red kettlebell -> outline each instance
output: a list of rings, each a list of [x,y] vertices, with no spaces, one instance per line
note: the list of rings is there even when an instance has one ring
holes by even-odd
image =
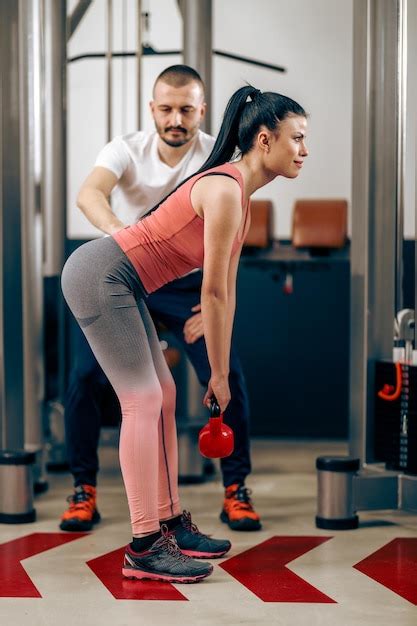
[[[221,413],[220,408],[215,397],[212,396],[210,406],[210,415],[209,422],[201,430],[199,434],[199,449],[202,456],[209,458],[221,458],[229,456],[234,451],[234,434],[232,429],[227,425],[223,423],[223,416]]]

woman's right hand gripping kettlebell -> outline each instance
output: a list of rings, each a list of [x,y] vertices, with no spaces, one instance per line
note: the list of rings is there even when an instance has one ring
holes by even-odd
[[[212,376],[209,381],[207,391],[204,397],[203,402],[204,406],[210,407],[210,402],[213,395],[215,396],[220,407],[222,415],[224,413],[230,401],[231,397],[230,389],[229,387],[228,376],[216,377]]]

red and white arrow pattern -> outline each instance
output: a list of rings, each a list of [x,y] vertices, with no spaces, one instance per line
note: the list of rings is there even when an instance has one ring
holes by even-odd
[[[355,568],[417,606],[417,538],[397,538],[388,543],[384,546],[355,565]]]
[[[57,533],[35,533],[1,544],[0,545],[0,597],[40,598],[41,595],[21,564],[21,561],[61,545],[75,540],[85,536],[87,533],[75,533],[71,534]]]
[[[331,603],[336,602],[311,585],[285,566],[290,562],[330,539],[330,537],[310,536],[306,537],[294,536],[271,537],[272,538],[240,554],[225,561],[220,566],[264,602],[292,602]]]
[[[321,603],[336,603],[333,599],[286,567],[294,560],[332,539],[332,537],[314,536],[278,536],[269,539],[235,556],[223,561],[220,566],[248,590],[264,602]],[[26,572],[21,561],[84,536],[88,533],[34,533],[24,537],[0,544],[0,597],[27,598],[41,598],[41,594]],[[412,604],[417,605],[417,538],[398,538],[391,541],[355,565],[356,569],[397,594]],[[186,597],[171,584],[146,581],[131,581],[123,578],[120,571],[123,558],[124,546],[86,562],[88,566],[115,599],[173,601],[187,601]]]

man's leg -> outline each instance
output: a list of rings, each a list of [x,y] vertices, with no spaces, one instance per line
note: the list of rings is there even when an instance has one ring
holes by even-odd
[[[100,432],[101,420],[101,395],[105,385],[109,383],[97,362],[81,330],[77,327],[75,363],[70,375],[65,401],[65,427],[67,454],[71,473],[74,479],[74,486],[88,484],[95,487],[99,467],[97,450]]]
[[[235,449],[231,456],[221,460],[221,466],[223,481],[226,490],[225,509],[233,501],[237,503],[233,521],[224,518],[224,510],[221,517],[232,528],[246,530],[260,528],[259,516],[254,512],[249,499],[248,491],[244,486],[245,479],[251,470],[249,435],[249,405],[244,377],[238,357],[232,348],[230,363],[230,379],[231,399],[224,416],[224,420],[235,432]],[[201,273],[193,273],[166,286],[151,295],[146,301],[151,314],[171,331],[182,344],[195,370],[201,385],[207,386],[210,375],[210,369],[204,337],[191,344],[185,342],[183,330],[186,320],[193,315],[191,308],[200,302]]]
[[[234,452],[228,457],[221,459],[221,467],[224,487],[228,487],[235,484],[244,484],[246,478],[251,471],[249,427],[249,403],[244,376],[239,359],[234,350],[232,343],[232,348],[230,360],[230,369],[229,382],[231,394],[231,400],[224,415],[224,422],[231,427],[234,432]]]
[[[77,326],[75,363],[71,372],[65,402],[65,432],[67,452],[70,469],[74,482],[75,491],[70,500],[70,506],[63,514],[60,526],[62,530],[90,530],[94,524],[101,519],[96,507],[96,484],[99,465],[97,452],[102,418],[103,400],[104,395],[114,394],[108,381],[97,362],[81,330]],[[119,403],[115,401],[113,406],[120,412]]]

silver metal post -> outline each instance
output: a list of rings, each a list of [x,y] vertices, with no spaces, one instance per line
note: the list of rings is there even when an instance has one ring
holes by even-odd
[[[66,221],[66,58],[66,0],[44,0],[44,159],[44,177],[42,193],[44,216],[44,246],[45,250],[44,271],[44,276],[57,276],[61,274],[65,253]]]
[[[143,43],[142,38],[142,0],[137,0],[137,48],[136,65],[137,87],[137,128],[141,129],[142,120],[141,119],[141,115],[142,95],[141,91],[142,87],[142,47]]]
[[[112,59],[113,37],[113,0],[107,0],[107,49],[106,53],[107,65],[107,140],[109,142],[112,138]]]
[[[62,406],[66,388],[66,338],[64,301],[61,292],[59,279],[65,258],[66,226],[66,58],[67,26],[66,0],[43,0],[44,17],[43,21],[43,159],[41,195],[42,204],[44,261],[44,283],[51,295],[54,309],[52,319],[56,316],[57,332],[52,335],[58,346],[58,359],[56,365],[58,376],[58,383],[53,398],[49,397],[45,411],[48,424],[48,440],[56,440],[50,415],[54,410],[51,405],[55,406],[59,402],[61,406],[61,417],[63,413]]]
[[[399,108],[398,103],[398,71],[397,62],[398,40],[398,0],[354,0],[353,127],[352,206],[351,282],[350,456],[361,458],[361,463],[370,463],[374,460],[373,449],[373,403],[374,365],[376,360],[392,357],[393,323],[395,313],[395,290],[397,211],[398,194],[397,163],[398,149],[397,136]]]
[[[367,358],[368,328],[366,312],[367,306],[368,284],[369,226],[367,212],[358,208],[369,207],[370,183],[368,174],[370,167],[371,155],[370,142],[371,130],[370,91],[371,43],[370,2],[357,0],[354,4],[353,43],[353,135],[352,150],[355,155],[352,164],[352,230],[351,253],[351,326],[355,323],[355,335],[351,339],[351,366],[350,379],[351,383],[350,414],[350,454],[362,460],[365,456],[367,401]],[[360,148],[358,152],[354,151],[356,146]]]
[[[398,0],[397,15],[397,19],[398,35],[397,33],[398,45],[397,54],[398,58],[397,69],[397,91],[398,103],[397,126],[397,225],[396,233],[397,235],[396,248],[396,303],[395,307],[396,313],[404,308],[403,285],[403,253],[404,231],[404,206],[405,172],[406,129],[407,93],[407,0]]]
[[[38,454],[40,468],[43,445],[42,407],[44,383],[43,336],[43,288],[42,265],[42,227],[39,201],[40,171],[36,171],[40,161],[38,140],[41,122],[40,118],[41,100],[40,78],[41,66],[41,24],[40,1],[34,0],[30,3],[20,0],[20,75],[21,93],[20,126],[22,231],[23,324],[24,350],[24,413],[25,449]]]
[[[180,0],[179,4],[183,18],[183,53],[184,63],[194,68],[201,76],[205,84],[205,91],[206,101],[208,105],[208,113],[202,125],[202,129],[209,133],[211,132],[211,110],[212,88],[212,0]]]

